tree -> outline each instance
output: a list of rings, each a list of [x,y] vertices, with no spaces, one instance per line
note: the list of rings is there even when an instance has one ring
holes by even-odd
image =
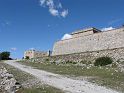
[[[4,60],[9,60],[10,58],[9,59],[10,55],[10,52],[4,51],[6,52],[2,52],[1,55],[1,59]]]
[[[1,52],[0,54],[0,61],[1,59]]]
[[[29,56],[26,56],[25,59],[29,59]]]

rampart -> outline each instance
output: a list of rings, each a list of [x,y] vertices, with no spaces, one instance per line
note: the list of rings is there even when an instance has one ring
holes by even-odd
[[[47,52],[41,51],[32,50],[28,50],[24,52],[24,58],[29,57],[29,59],[34,58],[43,57],[48,56]]]
[[[80,53],[93,52],[93,51],[112,50],[114,51],[114,49],[123,49],[124,47],[124,27],[116,29],[115,29],[108,31],[106,31],[102,32],[93,28],[87,31],[81,31],[74,33],[72,33],[72,38],[64,40],[61,40],[55,43],[53,48],[53,52],[52,54],[53,56],[69,54]],[[124,54],[123,52],[123,56],[124,58]]]

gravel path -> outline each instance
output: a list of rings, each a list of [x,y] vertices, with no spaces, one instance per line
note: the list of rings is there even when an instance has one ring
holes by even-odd
[[[40,80],[44,83],[57,88],[62,90],[66,92],[67,93],[120,93],[110,89],[108,89],[104,87],[99,86],[95,84],[93,84],[84,80],[76,80],[68,78],[64,76],[48,72],[41,70],[35,69],[29,66],[22,65],[14,61],[7,61],[6,63],[19,69],[23,71],[31,74]]]

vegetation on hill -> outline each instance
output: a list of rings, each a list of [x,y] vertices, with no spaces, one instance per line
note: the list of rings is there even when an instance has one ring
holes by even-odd
[[[105,56],[107,57],[100,57],[96,59],[94,65],[97,66],[104,66],[110,64],[112,64],[113,61],[112,58]]]
[[[6,51],[1,53],[0,54],[0,59],[3,60],[10,60],[11,59],[10,56],[10,52]]]

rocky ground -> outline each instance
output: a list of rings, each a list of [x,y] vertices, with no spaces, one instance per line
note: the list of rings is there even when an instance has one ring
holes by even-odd
[[[12,66],[7,64],[4,62],[0,62],[0,93],[62,93],[64,92],[58,89],[42,83],[39,79],[35,78],[34,76],[30,74],[20,70]]]
[[[16,93],[14,92],[18,91],[19,88],[21,88],[21,86],[19,82],[16,82],[18,81],[14,78],[13,74],[10,74],[5,67],[1,66],[3,67],[0,67],[0,92],[3,93]]]

